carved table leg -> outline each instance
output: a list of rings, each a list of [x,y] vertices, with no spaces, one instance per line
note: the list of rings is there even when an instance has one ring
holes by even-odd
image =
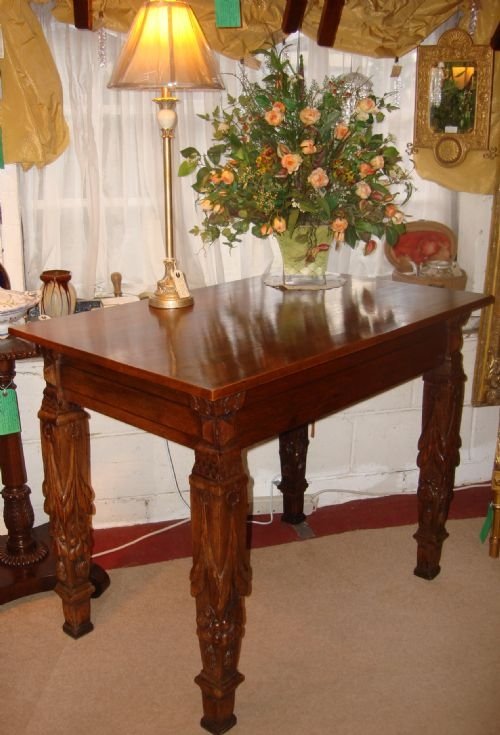
[[[195,464],[190,478],[193,545],[193,566],[191,574],[191,591],[196,600],[197,626],[203,669],[194,681],[201,687],[204,714],[200,725],[210,732],[219,735],[230,729],[237,722],[234,713],[235,689],[244,679],[237,669],[244,624],[244,595],[249,594],[251,573],[246,545],[246,520],[248,511],[247,480],[239,450],[221,452],[209,447],[195,450]]]
[[[439,575],[442,544],[448,535],[445,526],[453,493],[455,469],[459,463],[460,429],[464,392],[465,375],[463,370],[461,349],[462,343],[461,326],[467,319],[462,319],[448,323],[448,341],[445,359],[440,366],[424,374],[422,421],[422,431],[418,447],[419,451],[417,463],[420,469],[418,489],[418,504],[419,526],[414,536],[418,543],[416,575],[429,580]]]
[[[308,486],[305,476],[308,444],[308,424],[283,433],[279,437],[279,449],[281,465],[281,481],[278,487],[283,495],[283,510],[282,521],[292,524],[298,524],[304,521],[306,517],[303,511],[304,503],[304,493]]]
[[[65,622],[62,629],[73,638],[78,638],[94,629],[90,619],[90,600],[94,587],[89,579],[92,543],[91,516],[93,512],[93,491],[90,484],[90,443],[87,413],[78,406],[58,400],[56,388],[47,383],[40,411],[42,452],[45,478],[42,487],[45,498],[45,509],[51,520],[51,533],[56,564],[57,583],[55,589],[62,599]]]
[[[493,522],[489,542],[489,555],[493,558],[498,558],[500,549],[500,424],[499,426],[495,454],[494,465],[492,477],[492,493],[493,515]]]

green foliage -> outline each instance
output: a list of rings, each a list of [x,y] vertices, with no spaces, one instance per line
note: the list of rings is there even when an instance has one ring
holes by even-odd
[[[368,242],[372,236],[384,237],[393,245],[404,228],[404,218],[397,202],[399,194],[392,191],[395,187],[405,190],[408,199],[412,189],[409,173],[400,166],[401,156],[391,137],[373,131],[374,125],[384,119],[385,113],[395,109],[382,97],[359,97],[354,111],[349,118],[346,112],[352,91],[341,77],[327,77],[320,86],[316,81],[307,86],[300,67],[295,71],[282,47],[256,52],[263,56],[267,73],[260,83],[250,83],[244,75],[241,79],[242,91],[238,97],[227,95],[226,104],[216,107],[212,114],[199,116],[212,124],[213,144],[204,154],[191,146],[180,152],[185,159],[179,169],[179,176],[197,174],[193,186],[203,213],[203,223],[190,231],[201,237],[203,243],[212,243],[221,236],[231,248],[240,241],[241,235],[248,231],[260,238],[285,231],[291,232],[299,225],[330,225],[333,240],[355,246],[359,239]]]

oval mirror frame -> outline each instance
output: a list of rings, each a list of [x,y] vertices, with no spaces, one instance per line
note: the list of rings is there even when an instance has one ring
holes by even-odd
[[[419,46],[417,53],[416,101],[413,150],[417,152],[419,148],[432,148],[435,157],[439,164],[445,166],[455,166],[461,164],[469,150],[488,150],[493,69],[493,50],[487,45],[474,45],[471,35],[460,29],[456,28],[443,32],[436,46],[426,45]],[[452,124],[440,130],[431,124],[431,109],[439,109],[443,104],[436,105],[435,92],[436,74],[441,74],[441,79],[448,77],[449,71],[460,70],[461,83],[454,82],[449,75],[451,87],[470,105],[465,132],[460,132],[455,119],[448,120]],[[453,100],[449,106],[450,110],[457,111],[460,104]]]

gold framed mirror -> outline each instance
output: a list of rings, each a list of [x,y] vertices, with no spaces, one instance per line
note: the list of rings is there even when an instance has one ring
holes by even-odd
[[[493,50],[487,45],[474,45],[471,35],[456,27],[443,33],[436,46],[419,45],[417,53],[416,105],[413,149],[432,148],[436,159],[442,166],[454,166],[461,163],[469,150],[488,150],[493,66]]]

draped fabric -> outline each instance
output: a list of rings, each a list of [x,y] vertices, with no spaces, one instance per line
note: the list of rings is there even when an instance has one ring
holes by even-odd
[[[110,90],[106,86],[124,38],[120,35],[106,31],[105,60],[99,54],[100,35],[55,22],[47,5],[38,8],[46,37],[60,73],[71,140],[68,149],[49,166],[20,173],[27,288],[38,288],[40,272],[49,268],[69,268],[79,295],[88,297],[111,289],[110,272],[122,272],[124,293],[137,293],[154,287],[157,279],[163,275],[164,240],[163,227],[163,192],[161,141],[155,117],[156,107],[149,92]],[[190,178],[174,178],[174,238],[176,254],[192,287],[258,274],[278,268],[273,242],[245,236],[244,242],[231,251],[219,244],[202,249],[200,240],[188,232],[200,219]],[[306,78],[322,80],[325,75],[356,71],[368,76],[378,97],[391,89],[392,60],[352,55],[318,47],[314,41],[299,33],[289,37],[291,61],[299,51],[304,57]],[[224,102],[223,92],[183,93],[178,104],[179,123],[174,141],[174,161],[180,161],[179,150],[192,145],[205,151],[211,143],[211,126],[197,117]],[[395,134],[400,151],[412,140],[416,51],[402,61],[400,109],[387,116],[383,129]],[[438,219],[454,227],[455,194],[416,177],[417,191],[405,209],[412,218]],[[330,270],[370,276],[392,272],[380,244],[375,253],[365,258],[361,249],[352,250],[346,246],[331,254]],[[238,94],[239,63],[222,55],[219,60],[227,91]],[[250,78],[257,78],[263,71],[245,69]]]
[[[2,130],[5,163],[20,163],[23,167],[48,165],[68,146],[68,128],[63,114],[62,91],[58,72],[44,35],[36,16],[26,0],[0,0],[0,25],[2,29],[4,49],[4,59],[0,62],[2,77],[2,98],[0,104],[0,126]]]
[[[3,132],[4,158],[7,163],[19,163],[25,168],[48,165],[65,150],[68,143],[68,130],[63,111],[63,102],[58,71],[32,8],[38,5],[48,5],[57,20],[67,24],[74,23],[73,0],[0,0],[0,23],[3,29],[6,53],[1,65],[4,93],[0,109],[0,126]],[[350,0],[344,8],[335,43],[335,49],[377,58],[393,58],[405,55],[425,40],[433,30],[460,10],[462,15],[461,25],[467,29],[471,0],[406,0],[403,4],[398,0]],[[243,26],[239,29],[216,29],[214,3],[203,0],[191,0],[192,5],[212,47],[222,55],[235,59],[248,58],[250,51],[282,38],[281,22],[286,0],[241,0]],[[423,150],[416,158],[416,164],[422,176],[436,181],[456,190],[489,193],[493,192],[496,172],[495,162],[484,159],[482,152],[470,152],[468,163],[451,170],[440,166],[435,160],[431,151]],[[142,0],[92,0],[93,30],[104,27],[112,31],[126,32]],[[478,29],[475,39],[477,43],[487,43],[498,22],[500,11],[498,2],[479,4]],[[302,28],[303,33],[315,40],[323,6],[323,0],[308,0]],[[500,96],[498,92],[493,97],[491,138],[494,145],[500,133]],[[474,167],[474,176],[470,175],[470,167]]]
[[[335,43],[336,49],[377,57],[390,57],[401,56],[416,47],[438,26],[449,18],[461,6],[467,7],[468,2],[457,0],[350,0],[344,7]],[[194,10],[212,48],[219,52],[235,59],[241,59],[254,50],[274,40],[281,32],[281,22],[287,0],[241,0],[242,29],[221,29],[215,27],[215,3],[204,0],[190,0],[190,4]],[[104,26],[113,30],[126,31],[143,0],[93,0],[92,8],[94,29]],[[309,0],[304,16],[302,31],[312,39],[316,38],[324,0]],[[73,0],[56,0],[54,15],[60,21],[73,23]]]
[[[32,8],[44,4],[52,8],[55,19],[68,24],[74,24],[73,0],[0,0],[0,23],[3,29],[6,52],[2,65],[4,96],[0,109],[0,124],[4,132],[5,162],[21,163],[23,167],[47,165],[65,150],[68,140],[58,73]],[[436,27],[453,14],[462,3],[455,0],[406,0],[403,4],[397,0],[350,0],[344,9],[335,45],[335,49],[377,57],[401,56],[417,46]],[[192,0],[192,5],[212,47],[220,53],[234,59],[241,59],[257,48],[281,38],[281,22],[286,0],[242,0],[242,29],[216,29],[214,2]],[[127,31],[142,0],[92,0],[93,30],[104,27],[112,31]],[[321,0],[310,0],[304,17],[303,32],[315,39],[323,4]]]

